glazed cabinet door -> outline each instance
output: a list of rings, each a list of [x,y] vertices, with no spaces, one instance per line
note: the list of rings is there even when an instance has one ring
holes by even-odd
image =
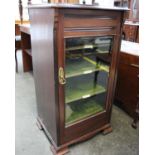
[[[88,13],[85,17],[80,17],[75,15],[76,18],[74,18],[74,12],[72,12],[72,15],[68,15],[64,20],[64,16],[59,17],[61,21],[65,21],[59,23],[59,27],[58,38],[59,44],[57,44],[58,52],[58,59],[59,97],[59,117],[60,143],[62,144],[79,138],[88,134],[102,129],[106,125],[110,124],[110,117],[111,107],[114,91],[115,79],[115,75],[119,45],[120,36],[116,35],[120,32],[120,26],[121,14],[112,13],[111,17],[107,17],[109,12],[99,13],[92,18]],[[92,28],[87,26],[92,25]],[[98,14],[100,15],[98,18]]]
[[[90,36],[80,37],[64,38],[64,49],[63,65],[59,67],[58,73],[59,75],[60,94],[59,99],[61,103],[60,107],[61,125],[62,142],[66,142],[81,136],[94,130],[100,128],[109,123],[110,116],[110,112],[109,110],[112,103],[112,98],[113,84],[115,76],[114,73],[114,69],[112,66],[112,62],[115,63],[113,57],[113,52],[114,36]]]
[[[95,36],[91,37],[87,37],[67,38],[65,40],[65,57],[64,80],[61,81],[65,83],[64,89],[65,97],[65,127],[73,125],[89,118],[98,114],[105,112],[106,104],[106,99],[108,88],[108,81],[110,65],[111,57],[111,47],[113,40],[112,36]],[[63,72],[63,68],[59,68],[59,72]],[[64,73],[59,73],[62,74]]]

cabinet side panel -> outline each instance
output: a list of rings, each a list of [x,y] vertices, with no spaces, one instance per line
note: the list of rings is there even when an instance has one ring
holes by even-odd
[[[49,9],[45,8],[47,9],[31,9],[29,10],[31,26],[31,32],[32,52],[33,62],[34,74],[34,78],[36,91],[37,103],[38,115],[41,121],[44,125],[49,135],[48,135],[50,139],[52,138],[56,145],[57,143],[57,138],[56,107],[56,101],[57,101],[55,91],[56,86],[56,82],[54,76],[55,76],[54,61],[54,41],[53,37],[54,27],[54,11],[53,9]]]

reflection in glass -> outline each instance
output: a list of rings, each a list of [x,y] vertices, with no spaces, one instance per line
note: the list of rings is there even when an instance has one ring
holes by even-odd
[[[65,114],[65,120],[66,126],[70,125],[78,121],[80,121],[105,110],[106,95],[107,89],[109,71],[111,60],[111,49],[113,38],[109,36],[110,37],[91,37],[73,38],[69,38],[65,40],[65,75],[66,79],[65,90],[65,107],[66,105]]]

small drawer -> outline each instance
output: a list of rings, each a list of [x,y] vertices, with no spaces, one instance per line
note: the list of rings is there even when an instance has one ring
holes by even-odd
[[[80,10],[80,13],[75,12],[75,10],[70,10],[70,12],[64,11],[64,28],[70,29],[74,28],[73,29],[77,28],[78,29],[83,29],[90,28],[94,29],[112,27],[118,28],[120,26],[121,22],[121,13],[119,12],[100,11],[98,11],[94,13],[94,10],[88,10],[83,12],[83,10]]]
[[[119,20],[110,18],[98,17],[91,18],[85,17],[87,18],[83,17],[81,19],[81,17],[79,18],[65,18],[64,21],[64,28],[82,28],[95,27],[93,28],[98,27],[116,27],[118,23],[118,21]]]

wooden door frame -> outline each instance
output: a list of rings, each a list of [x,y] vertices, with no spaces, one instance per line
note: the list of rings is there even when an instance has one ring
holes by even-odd
[[[117,29],[117,33],[114,37],[113,50],[112,48],[113,58],[111,64],[108,82],[108,87],[106,105],[106,112],[103,112],[95,115],[91,117],[85,119],[76,124],[70,126],[66,128],[65,127],[65,94],[64,85],[58,84],[58,88],[59,108],[59,121],[58,125],[59,131],[59,139],[58,141],[60,145],[64,144],[68,145],[75,142],[75,141],[79,141],[80,138],[84,136],[81,135],[86,135],[87,132],[88,133],[87,135],[95,133],[102,129],[102,130],[109,125],[111,117],[111,113],[112,105],[114,94],[114,90],[116,83],[116,79],[118,62],[118,58],[120,47],[121,30],[122,31],[119,24]],[[59,70],[59,67],[63,67],[65,71],[65,61],[64,38],[64,10],[60,10],[58,14],[59,21],[58,26],[57,37],[57,41],[59,45],[57,43],[58,61],[58,66],[57,70]],[[95,125],[94,128],[90,129],[93,125],[92,126],[92,121]],[[122,13],[120,13],[120,22],[122,19]],[[76,130],[76,134],[72,132]],[[81,129],[81,126],[82,126],[83,129]],[[81,130],[83,131],[83,133],[82,134]],[[101,123],[99,123],[99,119]],[[86,133],[85,132],[87,130],[88,130]],[[94,35],[97,36],[99,35]]]

